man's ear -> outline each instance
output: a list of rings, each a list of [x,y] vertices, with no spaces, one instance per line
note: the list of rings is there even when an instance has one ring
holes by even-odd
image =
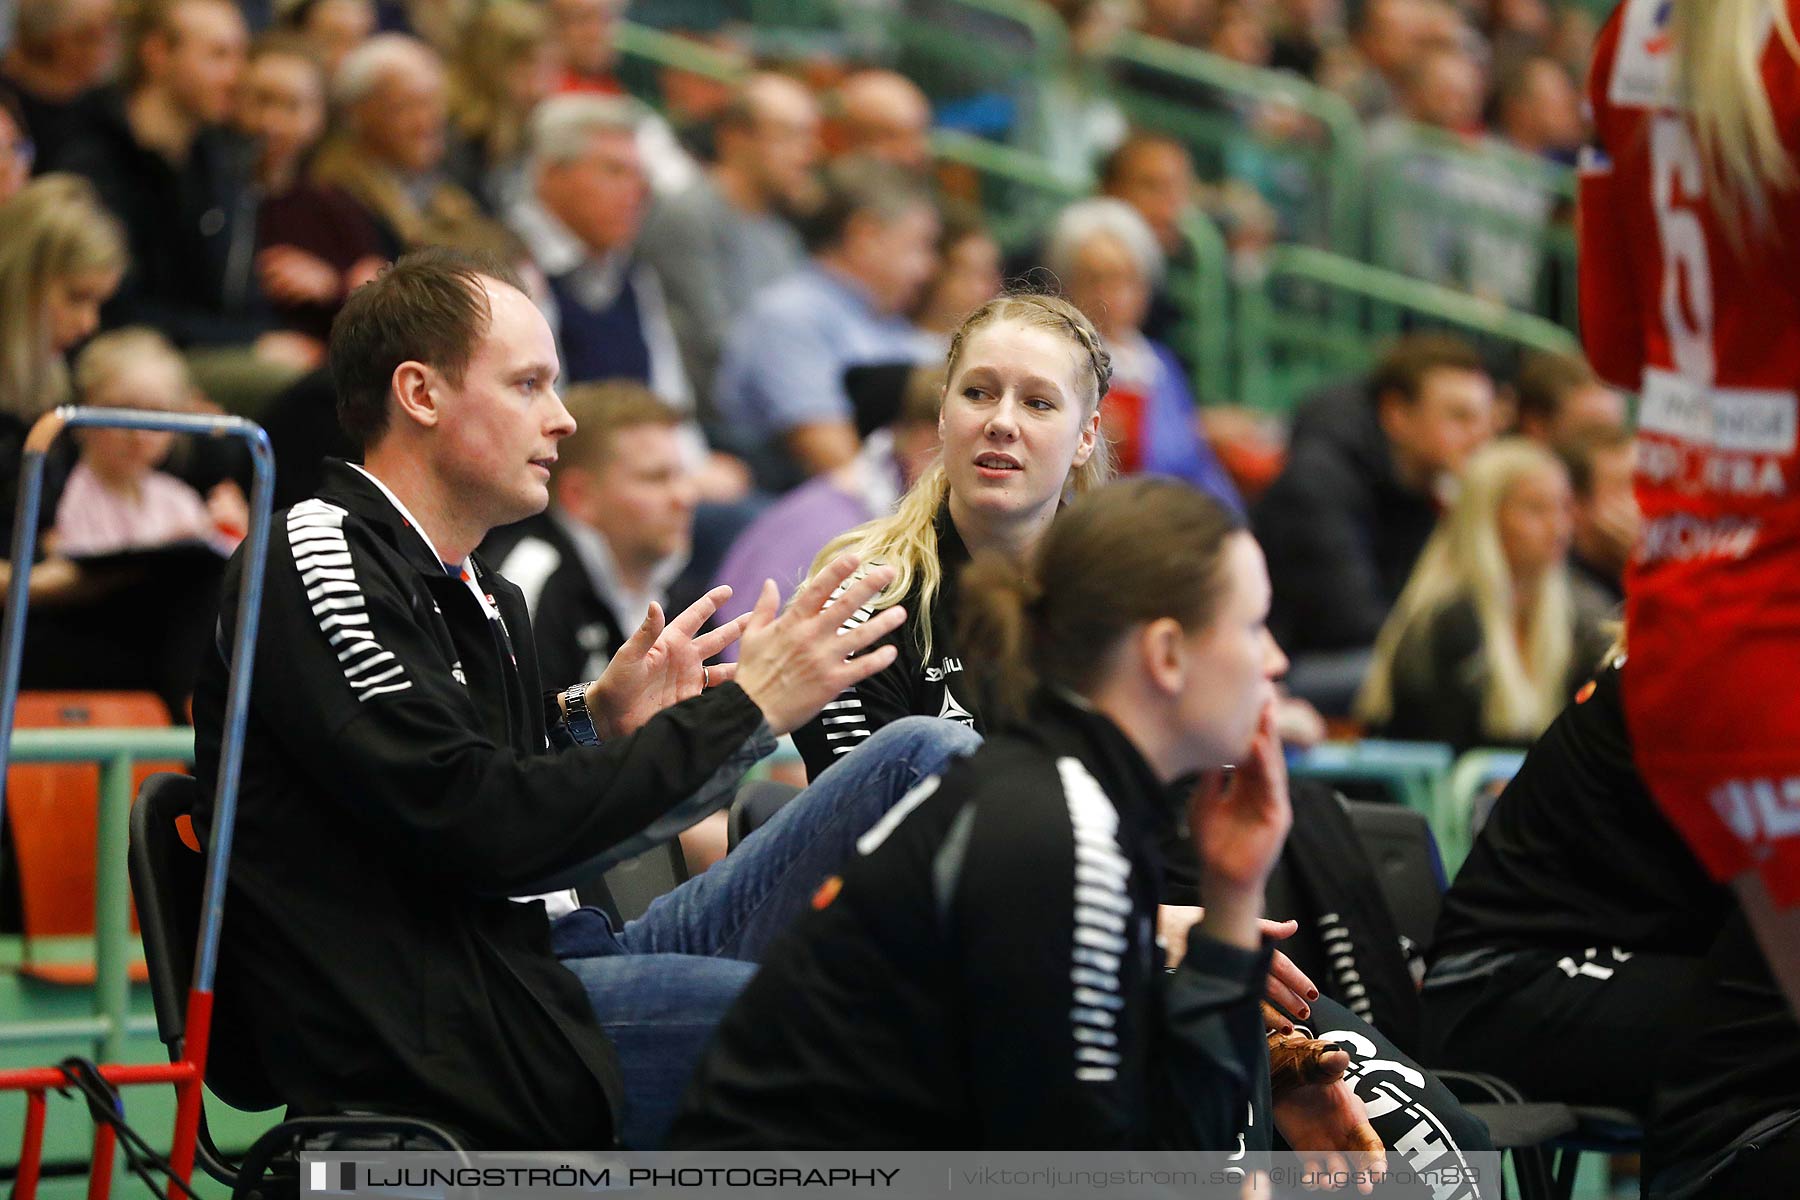
[[[1413,405],[1400,390],[1388,389],[1378,394],[1376,401],[1378,422],[1384,435],[1391,442],[1404,438],[1404,425]]]
[[[437,372],[429,365],[413,360],[406,360],[397,367],[392,378],[390,390],[399,415],[423,428],[435,428],[442,418],[437,389],[441,388],[441,381]]]

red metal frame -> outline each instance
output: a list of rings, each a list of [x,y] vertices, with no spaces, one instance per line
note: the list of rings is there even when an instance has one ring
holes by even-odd
[[[154,1084],[174,1084],[178,1100],[169,1161],[173,1172],[183,1184],[191,1183],[199,1126],[213,999],[213,993],[189,990],[182,1058],[166,1064],[130,1065],[101,1065],[97,1069],[99,1076],[114,1087]],[[15,1200],[35,1200],[41,1167],[47,1091],[68,1086],[67,1078],[58,1067],[0,1070],[0,1091],[24,1091],[28,1097],[18,1173],[12,1195]],[[94,1147],[89,1176],[88,1200],[108,1200],[116,1138],[112,1126],[96,1122]]]

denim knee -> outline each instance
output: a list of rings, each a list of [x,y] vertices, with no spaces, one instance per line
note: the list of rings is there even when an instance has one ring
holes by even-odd
[[[857,751],[862,754],[905,761],[922,775],[935,774],[944,769],[952,759],[970,754],[982,744],[983,737],[965,723],[938,717],[908,716],[891,722],[873,734]]]

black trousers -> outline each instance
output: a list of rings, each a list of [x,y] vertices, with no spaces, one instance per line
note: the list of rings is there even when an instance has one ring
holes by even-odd
[[[1606,946],[1565,953],[1546,952],[1520,957],[1483,978],[1446,986],[1427,986],[1422,993],[1422,1054],[1426,1061],[1440,1068],[1491,1073],[1511,1083],[1531,1099],[1623,1108],[1641,1116],[1648,1112],[1655,1075],[1663,1061],[1662,1051],[1691,1029],[1695,1001],[1705,982],[1704,961],[1698,957],[1625,953]]]

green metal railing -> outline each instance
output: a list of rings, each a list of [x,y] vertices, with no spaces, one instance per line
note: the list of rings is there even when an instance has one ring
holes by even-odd
[[[1238,390],[1241,401],[1265,410],[1286,411],[1301,394],[1325,382],[1358,374],[1368,368],[1386,336],[1406,326],[1448,327],[1507,348],[1569,354],[1580,350],[1575,336],[1559,324],[1457,291],[1316,248],[1279,244],[1268,250],[1259,276],[1239,281],[1237,314]],[[1357,320],[1342,320],[1343,298],[1353,298],[1363,312]]]
[[[1555,319],[1572,330],[1576,323],[1576,255],[1573,225],[1575,178],[1573,170],[1489,140],[1476,145],[1431,128],[1393,126],[1369,164],[1370,262]]]
[[[156,1033],[154,1019],[129,1017],[129,969],[137,944],[131,932],[127,850],[134,767],[139,762],[191,761],[194,747],[192,728],[69,729],[28,729],[13,733],[11,763],[97,763],[100,769],[95,910],[95,979],[92,1016],[0,1024],[0,1046],[70,1039],[92,1039],[95,1062],[121,1062],[127,1036]]]
[[[1117,98],[1136,122],[1178,138],[1195,149],[1214,174],[1239,173],[1246,155],[1259,159],[1287,159],[1305,173],[1306,198],[1324,205],[1319,217],[1302,216],[1302,236],[1311,235],[1342,253],[1356,253],[1362,236],[1362,174],[1366,151],[1362,127],[1350,105],[1341,97],[1288,72],[1253,68],[1204,51],[1131,32],[1121,37],[1111,55]],[[1146,91],[1144,80],[1163,76],[1179,87],[1202,88],[1248,106],[1285,105],[1311,119],[1322,136],[1320,141],[1270,142],[1247,130],[1238,114],[1198,112],[1194,106]],[[1278,208],[1294,198],[1271,188],[1267,178],[1255,181]]]
[[[620,74],[627,88],[633,95],[659,109],[663,108],[661,82],[657,75],[663,68],[683,71],[728,84],[734,83],[748,73],[748,64],[740,57],[693,40],[626,20],[619,23],[614,43],[621,59]]]

